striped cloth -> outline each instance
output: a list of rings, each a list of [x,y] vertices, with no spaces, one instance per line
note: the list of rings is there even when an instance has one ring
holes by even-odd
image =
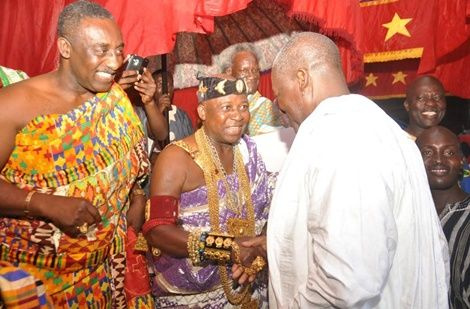
[[[14,266],[8,262],[0,261],[0,308],[52,308],[51,302],[47,297],[45,291],[45,287],[41,281],[35,278],[25,271]]]
[[[0,67],[0,88],[5,87],[16,82],[29,78],[27,74],[21,71],[8,68],[1,66]]]
[[[256,93],[247,96],[249,103],[250,120],[249,122],[247,135],[254,136],[262,134],[271,132],[282,126],[282,122],[279,110],[274,106],[273,102],[268,99],[264,97],[257,91]]]
[[[470,244],[470,196],[464,200],[456,203],[451,203],[446,205],[440,216],[441,223],[446,237],[449,243],[450,257],[451,282],[450,287],[450,307],[458,309],[463,308],[470,308],[470,256],[469,252]]]

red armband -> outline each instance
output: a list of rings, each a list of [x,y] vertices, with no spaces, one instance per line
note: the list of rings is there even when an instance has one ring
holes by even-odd
[[[147,220],[142,227],[142,231],[145,236],[148,232],[152,229],[160,225],[176,225],[177,220],[178,216],[178,199],[172,196],[158,195],[160,196],[152,196],[150,199],[150,206],[149,215]]]

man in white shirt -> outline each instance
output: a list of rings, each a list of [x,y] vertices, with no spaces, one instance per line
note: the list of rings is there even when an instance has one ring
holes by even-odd
[[[273,87],[280,109],[286,113],[297,134],[279,176],[268,220],[267,243],[270,278],[270,308],[447,308],[448,274],[448,257],[446,241],[435,212],[421,156],[416,146],[406,133],[373,102],[359,95],[349,94],[342,70],[338,49],[330,39],[317,33],[301,33],[294,37],[281,51],[274,62],[272,74]],[[243,245],[257,245],[252,242]]]

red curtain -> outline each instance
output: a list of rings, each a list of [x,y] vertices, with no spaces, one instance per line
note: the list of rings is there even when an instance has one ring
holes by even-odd
[[[319,25],[321,32],[334,37],[340,49],[344,68],[349,84],[363,76],[363,59],[368,69],[369,64],[407,59],[421,59],[417,74],[433,74],[442,81],[447,91],[462,97],[470,98],[470,87],[466,84],[470,78],[469,61],[470,47],[469,34],[470,0],[431,0],[425,1],[397,0],[332,0],[328,1],[298,0],[275,0],[285,7],[287,14]],[[176,31],[208,32],[213,30],[214,17],[232,13],[246,7],[252,0],[95,0],[108,8],[121,26],[126,44],[126,51],[140,54],[145,56],[169,52],[173,48]],[[65,5],[74,0],[0,0],[0,65],[22,70],[32,76],[52,70],[57,65],[56,28],[58,15]],[[372,92],[378,95],[402,95],[412,77],[398,66],[383,72],[387,77],[377,79],[376,84],[364,81],[366,95]],[[386,40],[388,29],[384,25],[392,22],[396,13],[401,20],[411,19],[404,27],[409,34],[396,33]],[[392,75],[400,72],[408,76],[397,79]],[[375,72],[366,72],[366,76]]]
[[[95,0],[106,7],[113,15],[120,26],[125,40],[126,47],[125,49],[127,53],[136,53],[143,56],[148,56],[172,52],[175,42],[177,32],[191,32],[206,33],[214,31],[214,16],[220,16],[227,15],[245,8],[252,0],[155,0],[151,1],[147,0]]]
[[[363,26],[358,0],[331,0],[327,1],[315,0],[276,0],[280,3],[287,7],[287,15],[297,17],[316,24],[320,27],[320,32],[334,38],[339,48],[342,60],[343,69],[349,84],[359,81],[363,74],[363,57],[361,49],[363,37]]]
[[[58,58],[56,44],[56,33],[58,16],[65,5],[66,5],[74,0],[37,0],[33,1],[23,0],[0,0],[0,64],[7,67],[24,71],[30,76],[33,76],[53,70],[56,66]]]
[[[145,56],[168,53],[173,49],[176,33],[182,31],[206,33],[212,31],[214,27],[214,17],[229,14],[246,7],[252,0],[104,0],[93,0],[109,9],[120,26],[124,37],[127,53],[135,53]],[[57,65],[58,57],[56,43],[57,19],[64,6],[75,0],[0,0],[0,61],[0,65],[25,71],[28,75],[33,76],[53,70]]]

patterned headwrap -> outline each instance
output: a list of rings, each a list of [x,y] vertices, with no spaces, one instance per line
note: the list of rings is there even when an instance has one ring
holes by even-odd
[[[241,79],[236,79],[232,80],[221,77],[199,77],[198,75],[199,85],[197,93],[198,103],[209,100],[215,98],[226,96],[232,94],[247,94],[247,88],[244,81]]]

